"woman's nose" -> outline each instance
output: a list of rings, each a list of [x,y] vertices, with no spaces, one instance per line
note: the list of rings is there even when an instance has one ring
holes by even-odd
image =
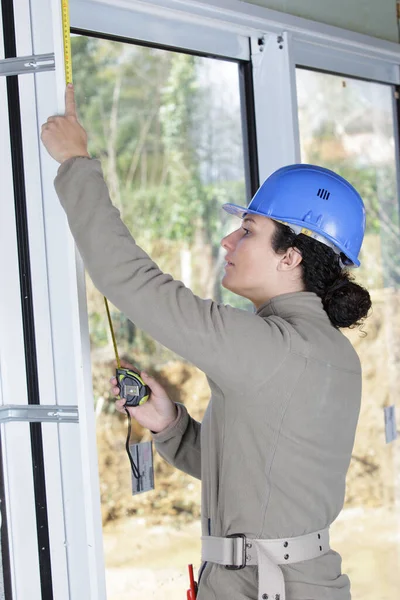
[[[235,230],[223,238],[220,243],[223,248],[229,250],[230,250],[234,249],[238,240],[240,231],[240,228]]]
[[[232,248],[232,233],[222,238],[222,239],[220,243],[223,248],[227,250]]]

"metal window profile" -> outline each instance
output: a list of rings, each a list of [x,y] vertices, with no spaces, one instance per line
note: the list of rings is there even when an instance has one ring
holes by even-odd
[[[326,48],[332,60],[342,54],[348,69],[356,69],[359,62],[360,77],[385,81],[385,73],[391,77],[392,70],[400,64],[400,49],[398,44],[287,14],[259,6],[232,0],[203,0],[196,2],[189,0],[101,0],[71,0],[71,27],[84,29],[159,43],[165,43],[168,36],[170,45],[177,45],[179,35],[192,29],[192,42],[187,42],[188,49],[194,50],[198,43],[196,31],[200,32],[204,26],[206,32],[215,31],[212,35],[207,34],[203,45],[212,42],[212,38],[229,34],[247,37],[255,37],[267,33],[281,34],[285,31],[293,37],[293,55],[295,64],[302,64],[305,50],[310,44],[314,45],[314,56],[312,60],[316,60],[321,47]],[[362,56],[371,62],[370,76],[361,73],[366,68]],[[379,64],[382,70],[379,74]]]
[[[254,91],[253,68],[250,60],[239,64],[239,83],[241,103],[241,116],[244,147],[244,159],[246,191],[246,197],[250,198],[254,195],[260,184],[259,171],[259,164],[257,144],[256,118],[255,113]]]
[[[274,171],[283,165],[300,162],[300,146],[296,87],[295,76],[295,66],[291,50],[291,35],[286,34],[270,34],[251,39],[255,104],[260,180],[264,180]]]
[[[175,50],[180,49],[215,57],[225,58],[237,60],[249,60],[248,39],[246,35],[222,26],[211,20],[200,20],[195,14],[193,17],[185,5],[181,11],[169,11],[157,10],[153,3],[107,2],[98,2],[94,0],[79,0],[70,2],[71,29],[75,30],[88,31],[132,40],[156,46],[168,47]]]
[[[79,423],[79,418],[78,407],[74,406],[44,405],[29,405],[25,406],[19,405],[4,405],[0,407],[0,423],[6,423],[18,421],[34,423]]]
[[[52,96],[49,86],[54,86],[54,73],[40,73],[36,75],[26,75],[19,77],[22,135],[24,148],[27,216],[29,225],[29,239],[31,251],[32,297],[35,319],[37,368],[40,403],[46,405],[65,403],[64,396],[60,397],[56,385],[50,285],[48,278],[48,262],[46,254],[46,216],[41,199],[42,193],[41,164],[38,151],[39,145],[38,136],[39,124],[37,118],[38,102],[32,102],[39,94],[39,88],[48,87],[47,95]],[[63,488],[67,491],[70,485],[63,475],[63,459],[60,460],[60,446],[61,426],[41,424],[43,461],[45,469],[47,518],[49,526],[50,544],[49,550],[51,563],[53,598],[64,597],[69,585],[68,576],[68,558],[65,552],[65,506]],[[29,410],[34,412],[43,409],[38,406]],[[48,451],[50,435],[52,452]],[[12,424],[6,424],[7,430]],[[55,509],[58,504],[58,515]]]
[[[344,50],[336,45],[325,41],[325,44],[317,43],[303,39],[298,39],[294,38],[292,42],[293,54],[296,65],[309,68],[336,73],[343,75],[374,81],[391,84],[398,84],[400,81],[400,74],[398,61],[392,60],[387,60],[381,56],[377,57],[375,53],[361,53],[357,48],[355,50]]]
[[[21,120],[19,101],[18,77],[13,76],[6,79],[6,91],[8,106],[9,128],[9,140],[11,155],[12,187],[15,209],[15,226],[17,246],[21,313],[23,337],[25,349],[24,356],[26,379],[26,388],[28,403],[36,405],[39,401],[37,375],[36,352],[32,298],[29,248],[22,143]],[[49,550],[49,537],[46,504],[46,490],[44,476],[41,425],[36,423],[30,425],[26,440],[30,439],[30,450],[26,456],[31,464],[30,480],[33,487],[34,503],[29,507],[27,516],[32,517],[32,508],[34,512],[35,520],[29,519],[27,531],[31,531],[36,525],[36,536],[30,536],[29,545],[36,537],[36,548],[34,564],[38,560],[39,573],[33,575],[33,590],[39,574],[40,587],[38,591],[42,594],[47,593],[52,600],[51,568]],[[14,59],[17,55],[14,6],[12,2],[2,2],[3,43],[5,59]],[[14,568],[13,595],[18,596],[20,589],[27,593],[26,585],[16,574],[18,546],[15,535],[17,531],[12,498],[8,509],[10,516],[10,532],[13,539],[12,563]],[[17,491],[12,483],[14,474],[8,467],[7,472],[10,492],[15,498]],[[11,444],[10,436],[5,436],[6,446]],[[31,546],[29,554],[34,553]]]
[[[2,520],[7,526],[1,529],[3,576],[7,600],[17,596],[18,591],[22,591],[21,597],[27,597],[30,588],[32,594],[40,596],[39,568],[37,552],[34,506],[34,499],[29,432],[25,429],[19,445],[16,443],[15,430],[7,434],[1,426],[1,449],[2,461],[0,466],[2,483],[0,494],[2,498]],[[0,355],[1,377],[0,393],[3,401],[13,387],[13,382],[19,381],[19,400],[27,404],[23,334],[14,205],[13,198],[13,188],[6,79],[0,77],[0,105],[4,108],[0,112],[0,153],[2,157],[0,167],[3,198],[11,200],[0,203],[0,270],[3,280],[7,282],[7,293],[3,295],[0,311]],[[29,586],[22,580],[17,587],[14,565],[20,561],[28,564]],[[2,14],[0,10],[0,54],[4,56],[2,37],[3,31]],[[25,481],[23,502],[16,474]],[[12,466],[8,467],[8,456],[13,456]],[[19,464],[19,458],[23,454],[25,458],[23,464]],[[26,544],[18,543],[26,535]],[[20,511],[19,518],[12,508]],[[3,561],[8,555],[8,561]]]
[[[0,536],[1,558],[0,595],[6,600],[12,600],[12,591],[11,568],[10,554],[9,531],[7,507],[8,504],[7,491],[4,474],[3,441],[3,437],[0,432],[0,513],[1,521]]]
[[[22,57],[11,58],[0,60],[0,76],[8,76],[19,75],[27,73],[36,73],[55,69],[55,62],[53,53],[39,56],[37,55]]]
[[[14,1],[2,0],[3,14],[15,9],[15,54],[22,58],[55,56],[56,71],[35,70],[18,76],[0,76],[0,103],[6,110],[0,111],[2,161],[0,167],[4,196],[9,200],[1,205],[0,268],[9,288],[0,310],[0,354],[3,421],[0,425],[4,452],[4,482],[9,532],[12,597],[21,600],[36,598],[64,600],[99,600],[106,598],[93,407],[90,374],[90,359],[82,266],[77,259],[72,238],[55,194],[53,182],[57,167],[40,144],[40,127],[49,115],[63,111],[64,82],[61,25],[61,3],[57,0]],[[20,299],[20,280],[26,279],[25,270],[19,278],[16,218],[14,208],[13,170],[11,144],[15,144],[16,126],[9,127],[7,109],[10,105],[20,118],[20,148],[19,185],[25,180],[25,207],[28,235],[23,236],[28,245],[31,291]],[[32,308],[31,330],[36,349],[36,367],[29,368],[31,383],[26,385],[24,330],[27,318],[20,309],[26,295],[30,297]],[[49,542],[39,547],[38,536],[42,534],[46,521],[36,523],[38,510],[43,515],[43,500],[35,496],[34,473],[41,472],[44,477]],[[13,61],[15,57],[2,53],[3,29],[0,23],[0,59]],[[29,430],[36,445],[41,445],[41,458],[32,453]],[[79,404],[80,423],[71,407],[71,399]],[[6,94],[9,80],[17,91],[12,98]],[[38,559],[41,552],[47,553],[47,565]],[[28,386],[30,400],[34,389],[35,404],[28,404]],[[45,405],[53,405],[49,416]],[[36,382],[32,382],[32,375],[36,372]],[[21,495],[21,480],[25,486]],[[7,405],[17,403],[12,409]]]
[[[48,493],[48,510],[50,529],[52,535],[51,554],[54,573],[53,584],[55,598],[62,600],[78,600],[83,597],[93,600],[106,598],[95,429],[90,366],[90,350],[83,265],[79,258],[62,209],[56,196],[53,183],[58,166],[49,156],[39,141],[40,127],[49,115],[64,112],[64,79],[61,4],[58,0],[42,0],[46,5],[40,12],[36,0],[32,18],[32,38],[35,51],[41,54],[50,50],[55,53],[56,71],[20,78],[26,87],[24,95],[27,134],[24,139],[27,146],[31,143],[30,155],[32,159],[26,167],[26,176],[32,191],[30,207],[31,236],[36,248],[36,282],[34,299],[37,304],[38,330],[47,334],[38,336],[39,379],[43,404],[56,404],[61,408],[74,402],[79,406],[79,424],[58,424],[46,423],[42,425],[44,459],[49,476]],[[29,99],[36,96],[36,120],[30,112]],[[42,201],[39,212],[36,200],[40,186]],[[63,519],[59,514],[63,505]]]

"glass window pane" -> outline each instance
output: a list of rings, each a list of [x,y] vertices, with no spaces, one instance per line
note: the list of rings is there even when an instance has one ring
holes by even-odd
[[[399,563],[400,557],[400,451],[398,443],[385,444],[383,407],[395,404],[399,415],[398,375],[400,364],[400,294],[399,213],[394,132],[393,102],[394,90],[390,86],[297,68],[297,83],[302,161],[331,168],[349,180],[362,195],[367,211],[367,230],[361,256],[362,267],[354,271],[357,280],[370,290],[374,309],[363,327],[366,337],[357,330],[345,331],[360,356],[363,369],[363,392],[362,407],[352,460],[347,479],[347,491],[344,509],[332,528],[332,546],[343,555],[343,571],[348,573],[352,582],[352,600],[388,600],[397,596],[400,585]]]
[[[223,289],[220,284],[225,252],[220,247],[221,238],[240,223],[220,209],[224,201],[246,204],[243,147],[238,67],[236,63],[75,35],[72,39],[74,78],[80,120],[89,132],[90,153],[101,159],[112,198],[138,242],[163,269],[182,281],[200,296],[244,307],[241,299]],[[115,412],[108,381],[115,370],[113,348],[102,297],[87,278],[87,290],[97,431],[108,594],[108,600],[147,599],[153,597],[171,598],[186,597],[188,563],[200,564],[200,482],[166,464],[160,457],[155,456],[155,491],[136,497],[131,496],[129,463],[125,452],[126,418]],[[120,354],[138,367],[147,369],[166,387],[173,399],[184,402],[194,418],[200,420],[209,399],[209,390],[203,374],[149,337],[111,306]],[[135,441],[149,439],[148,434],[133,423]]]

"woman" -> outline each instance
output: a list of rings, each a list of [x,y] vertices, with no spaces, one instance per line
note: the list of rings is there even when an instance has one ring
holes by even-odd
[[[365,214],[362,200],[352,186],[331,171],[308,165],[295,165],[278,170],[261,187],[247,208],[225,204],[225,209],[243,218],[240,227],[221,242],[227,256],[223,286],[252,301],[256,310],[252,313],[198,298],[180,282],[161,272],[134,240],[110,201],[99,162],[89,158],[85,133],[76,119],[72,88],[68,88],[65,117],[51,117],[43,127],[42,139],[51,155],[62,164],[54,184],[86,267],[96,287],[143,330],[206,372],[212,395],[201,425],[189,416],[183,404],[174,404],[156,381],[142,374],[153,393],[146,405],[128,410],[143,425],[152,430],[157,450],[174,466],[202,480],[203,565],[198,600],[267,600],[350,600],[349,579],[341,573],[341,557],[329,548],[328,528],[343,507],[346,475],[350,460],[361,400],[361,371],[358,356],[339,328],[353,326],[366,316],[371,305],[368,292],[353,282],[344,266],[359,265],[358,256],[365,230]]]

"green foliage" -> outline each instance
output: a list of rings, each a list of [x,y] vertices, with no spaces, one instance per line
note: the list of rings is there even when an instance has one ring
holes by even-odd
[[[199,101],[196,71],[196,57],[183,54],[175,54],[172,59],[170,74],[161,96],[160,120],[162,127],[162,139],[165,152],[168,156],[169,171],[165,194],[169,196],[169,203],[164,208],[169,220],[169,230],[171,239],[180,239],[192,243],[201,216],[202,206],[206,199],[199,177],[197,154],[192,135],[197,105]]]

